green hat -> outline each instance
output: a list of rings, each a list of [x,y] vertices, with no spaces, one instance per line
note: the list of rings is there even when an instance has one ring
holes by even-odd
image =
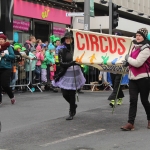
[[[60,41],[60,38],[59,37],[55,37],[54,42],[59,41]]]
[[[53,43],[57,42],[55,41],[60,41],[60,38],[59,37],[55,37],[55,35],[51,35],[50,37],[50,41]]]
[[[22,49],[22,44],[18,43],[15,43],[14,46],[14,50]]]
[[[26,49],[25,47],[24,47],[23,46],[21,50],[22,52],[27,50]]]

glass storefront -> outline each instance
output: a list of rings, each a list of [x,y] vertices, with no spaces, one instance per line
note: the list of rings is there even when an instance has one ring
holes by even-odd
[[[18,38],[16,38],[19,40],[14,42],[18,42],[23,44],[27,39],[28,41],[30,34],[30,32],[29,34],[30,26],[30,20],[31,19],[22,17],[14,16],[13,17],[13,34],[15,35],[17,32]],[[16,39],[12,39],[15,40],[16,40]]]
[[[63,37],[66,31],[66,25],[63,24],[53,23],[53,35],[54,35],[61,38],[62,37]]]
[[[46,21],[45,21],[34,19],[25,18],[25,17],[14,16],[13,19],[13,34],[18,34],[18,41],[15,41],[24,44],[24,42],[28,40],[30,35],[33,35],[37,38],[35,39],[40,39],[44,42],[49,40],[50,35],[55,35],[57,37],[63,37],[66,31],[66,25],[64,24],[54,23]],[[30,30],[31,29],[33,30]]]
[[[66,17],[66,11],[61,9],[57,9],[52,7],[47,6],[38,4],[39,3],[32,3],[32,6],[30,2],[22,0],[14,0],[14,33],[17,32],[19,36],[19,42],[22,43],[28,39],[29,39],[29,35],[34,35],[37,39],[41,39],[44,43],[44,41],[49,41],[49,38],[52,34],[58,37],[62,37],[64,35],[66,26],[71,24],[71,17]]]

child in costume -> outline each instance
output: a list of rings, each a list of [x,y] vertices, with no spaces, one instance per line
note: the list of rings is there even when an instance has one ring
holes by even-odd
[[[47,83],[47,59],[45,55],[45,50],[43,46],[43,50],[44,60],[42,61],[41,68],[41,80],[43,84]]]
[[[63,47],[61,47],[61,42],[59,41],[61,41],[59,37],[55,37],[55,35],[51,35],[53,36],[50,36],[50,40],[53,44],[55,47],[55,60],[56,68],[56,72],[54,73],[58,73],[59,72],[61,68],[60,67],[58,56],[58,54],[59,50]]]
[[[14,47],[15,60],[13,64],[12,73],[12,80],[10,85],[12,86],[12,91],[16,90],[15,89],[15,86],[18,79],[18,69],[21,69],[19,68],[19,64],[22,60],[22,57],[20,53],[21,49],[22,49],[22,45],[18,43],[15,43],[13,49]]]
[[[50,53],[52,52],[50,51],[55,49],[55,47],[51,42],[49,45],[49,49],[46,51],[45,56],[47,59],[47,79],[48,85],[50,85],[51,87],[50,75],[52,78],[53,76],[53,73],[52,75],[52,76],[51,76],[50,67],[52,68],[51,65],[52,67],[55,63],[54,54]],[[50,89],[54,90],[52,91],[54,92],[58,92],[58,89],[52,86]]]
[[[54,79],[55,71],[56,71],[55,58],[54,59],[55,55],[55,47],[51,42],[48,46],[49,53],[51,58],[50,71],[50,80],[52,81]]]
[[[50,40],[55,47],[56,48],[61,45],[60,38],[55,36],[56,35],[51,35],[50,38]]]

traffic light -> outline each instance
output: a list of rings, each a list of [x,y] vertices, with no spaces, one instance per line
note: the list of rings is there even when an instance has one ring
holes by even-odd
[[[119,17],[118,8],[121,8],[119,6],[113,3],[112,4],[112,29],[115,29],[118,25]]]

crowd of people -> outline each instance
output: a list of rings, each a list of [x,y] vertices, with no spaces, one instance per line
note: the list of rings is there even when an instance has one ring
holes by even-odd
[[[15,86],[17,79],[28,84],[29,78],[29,74],[31,73],[32,81],[37,83],[39,82],[46,86],[48,82],[51,82],[54,91],[57,92],[57,86],[61,89],[63,97],[69,104],[69,117],[66,118],[66,120],[72,120],[76,113],[77,106],[76,102],[78,98],[78,93],[85,84],[86,80],[83,74],[87,68],[84,71],[81,66],[77,64],[73,61],[74,45],[74,41],[73,36],[71,32],[67,32],[61,40],[53,35],[50,38],[51,43],[45,42],[44,43],[39,39],[36,40],[35,36],[30,36],[29,40],[23,45],[19,43],[9,43],[6,36],[2,33],[0,33],[0,51],[1,55],[0,60],[0,96],[0,105],[2,102],[2,90],[4,90],[8,95],[13,105],[16,101],[14,95],[13,91],[11,90],[15,90]],[[138,94],[140,94],[141,101],[144,107],[147,116],[148,124],[147,128],[150,129],[150,104],[148,99],[149,95],[150,81],[150,43],[147,38],[148,32],[147,28],[142,28],[137,31],[133,49],[131,50],[131,54],[127,54],[122,66],[129,67],[129,89],[130,101],[129,116],[128,123],[124,126],[120,128],[124,131],[129,131],[134,130],[134,124],[137,110]],[[111,75],[113,90],[111,94],[108,98],[111,107],[115,107],[115,104],[121,105],[124,96],[123,91],[119,89],[120,85],[121,75],[115,73]],[[10,78],[11,80],[12,89],[10,87]]]
[[[54,77],[56,70],[59,71],[58,58],[58,48],[61,44],[60,43],[60,39],[53,36],[52,40],[51,38],[51,43],[48,44],[48,42],[43,43],[40,39],[35,40],[37,39],[33,36],[30,36],[29,40],[28,40],[23,44],[18,43],[14,42],[10,42],[5,35],[1,32],[0,35],[0,51],[1,55],[0,60],[0,76],[1,80],[0,84],[2,88],[0,88],[1,89],[1,93],[3,92],[7,93],[11,100],[11,101],[13,105],[16,101],[14,95],[14,93],[17,88],[15,85],[19,83],[21,85],[30,83],[29,82],[29,80],[36,83],[40,82],[44,85],[53,80],[54,80]],[[2,93],[1,95],[0,104],[2,103]],[[30,75],[29,76],[30,72],[32,75],[31,74],[32,79],[29,79]],[[57,92],[57,89],[53,88],[53,91]],[[57,49],[57,53],[55,53],[56,51],[56,47]],[[29,85],[32,86],[32,84]],[[12,88],[9,87],[11,86]]]
[[[12,105],[16,102],[14,95],[15,90],[18,89],[16,85],[22,85],[30,83],[29,86],[33,90],[32,86],[38,82],[46,88],[51,84],[53,92],[58,92],[58,88],[62,89],[63,96],[69,104],[70,106],[69,112],[69,116],[66,120],[72,120],[76,112],[77,105],[75,104],[76,100],[76,93],[80,91],[81,87],[85,84],[85,79],[80,66],[76,64],[73,60],[74,42],[73,35],[69,32],[61,39],[52,35],[50,38],[50,43],[46,42],[43,43],[40,38],[36,40],[35,36],[30,36],[29,40],[27,40],[24,44],[13,42],[10,43],[7,38],[2,32],[0,35],[0,48],[1,53],[0,70],[0,75],[1,95],[0,104],[2,104],[2,90],[7,93],[11,100]],[[76,79],[76,82],[73,80]]]
[[[60,44],[60,39],[53,36],[53,38],[51,38],[51,43],[48,43],[47,41],[43,43],[40,39],[35,40],[37,39],[33,36],[30,36],[29,40],[26,41],[23,45],[19,43],[12,43],[12,45],[11,46],[14,51],[14,53],[16,57],[16,59],[14,60],[12,72],[11,85],[13,90],[17,89],[15,86],[16,82],[20,85],[26,84],[29,83],[29,77],[30,71],[32,75],[31,74],[32,79],[30,79],[32,82],[33,83],[40,83],[46,87],[47,83],[51,82],[54,78],[55,73],[59,71],[58,56],[58,52]],[[57,92],[57,89],[53,88],[53,91]],[[57,52],[56,50],[57,48]]]
[[[32,84],[30,84],[30,86],[34,93],[35,89],[32,85],[38,83],[40,83],[40,85],[44,86],[44,90],[48,90],[51,86],[51,88],[54,92],[58,92],[57,88],[53,87],[51,83],[54,79],[54,76],[58,74],[61,68],[60,61],[58,58],[58,54],[60,50],[64,48],[64,43],[63,39],[61,39],[52,35],[50,38],[50,43],[47,42],[47,41],[43,43],[40,39],[35,40],[37,39],[33,36],[30,36],[29,40],[26,41],[23,45],[19,43],[12,43],[11,46],[14,51],[16,58],[14,61],[12,69],[11,84],[10,84],[12,88],[13,92],[21,91],[20,90],[21,86],[19,87],[15,87],[16,83],[18,85],[24,85],[29,83],[29,79],[30,73],[31,71],[31,77],[30,82],[32,82]],[[83,91],[77,90],[81,93]],[[24,89],[27,90],[27,88]]]

